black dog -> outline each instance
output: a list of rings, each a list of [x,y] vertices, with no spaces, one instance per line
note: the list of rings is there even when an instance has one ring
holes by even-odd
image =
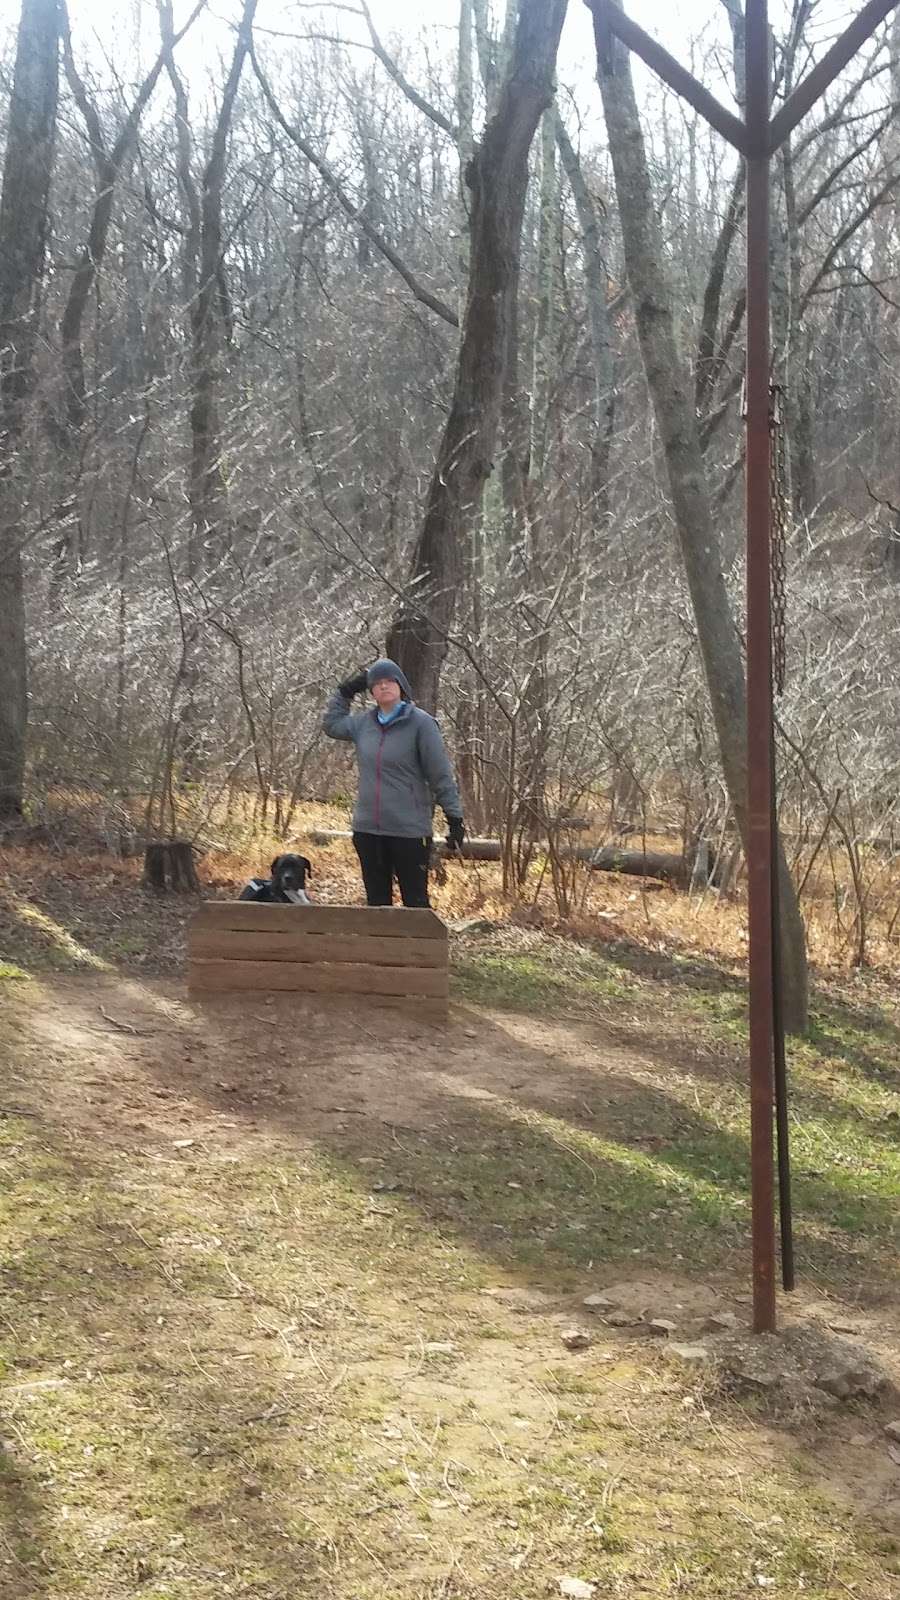
[[[290,903],[305,905],[311,904],[305,888],[306,876],[313,876],[311,862],[304,856],[291,853],[286,853],[276,857],[270,866],[271,879],[252,878],[241,892],[239,899],[252,901]]]

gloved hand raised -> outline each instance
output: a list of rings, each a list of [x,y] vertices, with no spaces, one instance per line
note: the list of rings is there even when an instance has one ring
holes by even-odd
[[[367,674],[365,670],[361,670],[338,685],[339,692],[348,701],[353,699],[356,695],[364,692],[367,686]]]
[[[448,850],[454,853],[461,852],[465,837],[465,830],[463,817],[445,814],[448,827],[448,831],[446,841]]]

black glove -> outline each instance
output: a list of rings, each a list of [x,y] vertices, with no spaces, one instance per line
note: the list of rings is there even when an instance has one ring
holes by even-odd
[[[353,699],[356,695],[364,692],[367,686],[367,673],[363,670],[338,685],[339,692],[348,701]]]
[[[446,842],[448,850],[455,853],[462,850],[465,837],[465,830],[462,816],[451,816],[445,814],[448,826],[448,830]]]

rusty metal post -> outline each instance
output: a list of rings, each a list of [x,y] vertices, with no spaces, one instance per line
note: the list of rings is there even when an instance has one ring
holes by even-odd
[[[772,892],[773,844],[772,685],[770,572],[771,511],[770,500],[769,178],[768,132],[771,89],[767,0],[746,0],[747,253],[746,468],[747,558],[747,701],[749,835],[748,844],[753,1321],[756,1333],[775,1330],[775,1242],[773,1135],[773,1054],[774,1020]]]
[[[623,13],[621,0],[585,0],[598,25],[602,22],[745,156],[747,163],[746,210],[747,246],[746,480],[747,562],[748,887],[750,936],[750,1042],[753,1320],[756,1333],[775,1330],[775,1242],[773,1124],[776,1028],[781,1029],[775,966],[779,947],[773,920],[777,914],[775,773],[773,724],[770,564],[771,526],[770,483],[769,192],[770,158],[861,46],[896,7],[899,0],[868,0],[771,121],[771,75],[767,0],[745,0],[746,115],[743,125],[655,40]],[[787,1139],[782,1139],[780,1154],[785,1287],[793,1287],[793,1259],[790,1241]],[[781,1114],[786,1120],[786,1096],[781,1093]]]

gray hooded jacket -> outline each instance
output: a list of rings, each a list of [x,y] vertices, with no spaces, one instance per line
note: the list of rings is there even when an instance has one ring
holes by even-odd
[[[409,701],[390,723],[381,725],[376,709],[354,714],[350,709],[351,701],[338,690],[329,700],[323,719],[324,732],[333,738],[354,743],[359,775],[358,797],[353,816],[353,831],[407,838],[432,836],[434,805],[439,804],[448,816],[462,816],[462,809],[446,748],[436,720],[412,703],[409,684],[399,668],[388,674],[383,668],[391,663],[376,663],[370,674],[395,677]]]

